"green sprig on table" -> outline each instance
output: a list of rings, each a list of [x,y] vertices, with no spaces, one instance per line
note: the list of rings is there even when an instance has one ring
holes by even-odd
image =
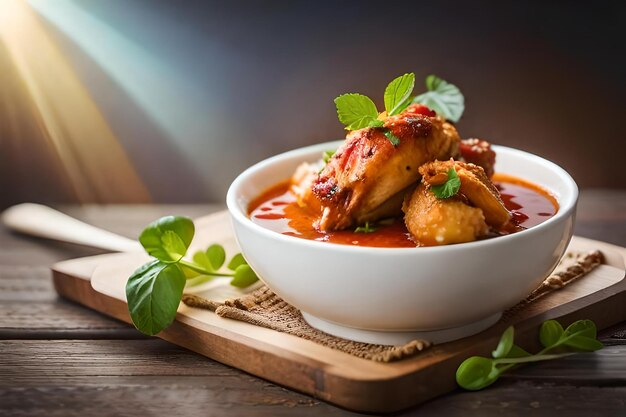
[[[194,254],[192,261],[184,259],[195,233],[195,227],[191,219],[179,216],[166,216],[151,223],[144,229],[138,239],[148,254],[155,258],[137,269],[128,279],[126,286],[126,294],[130,316],[136,328],[146,335],[153,335],[159,333],[173,322],[185,288],[206,282],[216,277],[232,277],[230,284],[236,287],[243,288],[256,283],[258,277],[240,253],[233,256],[227,265],[228,271],[221,271],[226,259],[225,249],[219,244],[210,245],[205,251],[199,251]]]
[[[511,325],[504,331],[496,348],[492,353],[492,358],[474,356],[467,359],[457,368],[456,377],[457,384],[466,390],[479,390],[487,387],[495,382],[505,372],[515,366],[526,363],[550,360],[570,355],[576,352],[591,352],[602,348],[603,344],[597,340],[597,328],[592,320],[580,320],[573,323],[565,329],[556,320],[548,320],[541,325],[539,336],[540,342],[544,348],[536,354],[532,354],[514,344],[514,329]]]

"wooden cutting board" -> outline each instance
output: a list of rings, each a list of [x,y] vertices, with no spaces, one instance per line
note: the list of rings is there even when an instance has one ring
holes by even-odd
[[[500,323],[475,336],[435,346],[415,357],[392,363],[378,363],[352,356],[291,335],[220,317],[209,311],[193,309],[181,304],[175,322],[158,337],[249,373],[352,410],[371,412],[390,412],[404,409],[455,389],[455,370],[464,359],[473,355],[489,356],[505,327],[514,323],[516,330],[516,342],[527,349],[538,350],[537,332],[541,323],[548,319],[558,319],[564,326],[576,320],[586,318],[594,320],[600,330],[626,319],[626,290],[625,269],[626,249],[605,243],[574,237],[569,249],[580,251],[601,250],[607,261],[582,279],[544,297],[521,310],[506,323]],[[130,324],[124,292],[126,280],[130,273],[149,258],[143,254],[117,253],[65,261],[53,266],[54,285],[60,295]],[[227,213],[222,212],[196,220],[196,236],[190,252],[216,242],[223,244],[229,254],[238,252]],[[214,290],[223,295],[225,287],[229,296],[238,296],[240,291],[222,283],[214,284]]]

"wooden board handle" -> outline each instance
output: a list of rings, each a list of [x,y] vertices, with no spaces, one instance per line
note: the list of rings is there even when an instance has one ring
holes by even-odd
[[[8,228],[25,234],[108,250],[120,252],[133,252],[144,251],[139,243],[127,238],[87,224],[58,211],[44,205],[29,203],[24,203],[10,207],[2,213],[2,221]]]

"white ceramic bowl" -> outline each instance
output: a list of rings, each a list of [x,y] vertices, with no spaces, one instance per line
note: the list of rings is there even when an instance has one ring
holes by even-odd
[[[555,267],[571,239],[578,192],[575,182],[564,170],[553,163],[532,154],[506,147],[494,146],[497,156],[496,171],[516,176],[533,182],[552,192],[560,205],[556,215],[539,225],[515,234],[475,242],[437,247],[403,248],[382,248],[360,247],[307,240],[280,234],[253,223],[246,214],[249,202],[268,188],[290,177],[300,162],[317,160],[323,151],[337,148],[341,142],[331,142],[290,151],[265,160],[247,169],[234,180],[227,194],[227,205],[233,220],[236,237],[246,259],[266,284],[278,295],[302,311],[309,324],[326,332],[349,339],[373,343],[398,344],[417,338],[426,338],[439,343],[476,333],[495,323],[503,311],[528,295]]]

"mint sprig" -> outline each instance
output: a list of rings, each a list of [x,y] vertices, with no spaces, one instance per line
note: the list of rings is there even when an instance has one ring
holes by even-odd
[[[450,168],[450,169],[447,173],[448,178],[443,184],[437,185],[431,185],[431,189],[435,196],[440,199],[446,199],[451,197],[457,194],[461,186],[461,182],[459,176],[454,168]]]
[[[395,79],[389,83],[385,90],[384,97],[385,108],[388,115],[391,116],[401,113],[411,103],[410,96],[414,88],[415,82],[415,77],[414,73],[407,73]]]
[[[603,344],[596,339],[597,331],[595,324],[590,320],[580,320],[573,323],[565,329],[556,320],[548,320],[541,325],[539,338],[544,349],[533,355],[514,344],[514,330],[512,326],[508,327],[502,335],[497,347],[492,353],[492,358],[474,356],[467,359],[457,368],[456,377],[457,384],[466,390],[480,390],[494,383],[505,372],[515,366],[525,363],[535,362],[559,358],[570,355],[575,352],[591,352],[602,348]],[[564,348],[568,352],[560,353],[550,353],[558,348],[560,352]]]
[[[236,254],[226,266],[232,272],[219,272],[226,260],[226,252],[220,244],[212,244],[204,251],[194,253],[192,262],[184,259],[195,233],[195,228],[192,219],[179,216],[166,216],[148,225],[141,234],[139,240],[146,252],[155,258],[135,271],[128,279],[126,286],[126,295],[130,316],[136,328],[147,335],[155,335],[170,325],[174,319],[185,288],[205,282],[217,277],[232,277],[231,285],[241,288],[251,285],[259,279],[240,253]]]
[[[394,146],[398,146],[400,141],[389,129],[383,128],[384,122],[379,119],[379,113],[373,101],[368,97],[364,95],[354,93],[342,94],[334,100],[337,110],[338,117],[340,122],[345,125],[345,130],[356,130],[366,128],[382,128],[384,134]],[[386,87],[384,95],[385,107],[388,116],[399,114],[410,104],[411,100],[410,96],[413,90],[415,81],[415,76],[412,72],[396,78]]]
[[[383,125],[383,122],[377,119],[379,114],[373,101],[368,96],[352,93],[341,95],[334,100],[337,110],[339,121],[344,124],[346,130],[357,130],[369,127],[379,127]]]
[[[458,87],[434,75],[430,75],[426,77],[426,87],[428,91],[415,97],[412,102],[425,105],[437,113],[442,115],[448,120],[455,122],[459,121],[464,111],[464,97]]]

